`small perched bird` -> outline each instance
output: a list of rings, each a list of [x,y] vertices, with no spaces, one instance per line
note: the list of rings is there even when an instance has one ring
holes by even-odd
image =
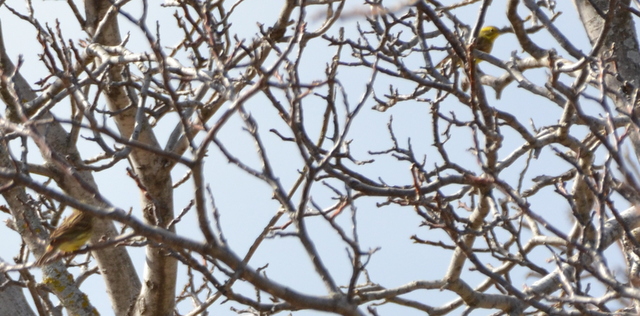
[[[494,26],[486,26],[481,29],[478,36],[475,48],[482,52],[489,53],[492,51],[493,45],[495,41],[500,34],[500,32],[498,28]],[[475,61],[476,63],[482,61],[476,58]]]
[[[492,51],[493,45],[498,36],[501,34],[498,28],[494,26],[487,26],[482,28],[479,32],[478,37],[476,41],[475,49],[486,53],[490,53]],[[452,59],[451,54],[441,61],[436,67],[443,67],[446,62]],[[478,63],[483,61],[475,57],[473,62]],[[457,60],[458,65],[461,65],[461,60],[456,57],[453,59]]]
[[[83,212],[74,209],[70,217],[64,219],[62,224],[51,233],[49,243],[43,255],[36,261],[35,265],[40,266],[44,264],[59,251],[64,252],[73,252],[85,245],[92,235],[93,229],[93,216]]]

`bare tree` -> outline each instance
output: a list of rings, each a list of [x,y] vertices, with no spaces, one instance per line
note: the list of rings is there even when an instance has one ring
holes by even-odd
[[[39,20],[40,4],[27,1],[21,8],[3,2],[2,12],[21,19],[20,28],[34,29],[40,47],[41,81],[28,82],[23,58],[9,55],[6,28],[0,34],[0,95],[7,111],[1,118],[0,183],[10,227],[24,242],[11,264],[0,261],[0,315],[55,315],[96,315],[105,295],[82,288],[85,279],[102,279],[115,315],[198,315],[225,308],[244,315],[267,315],[305,310],[347,315],[464,314],[635,315],[640,313],[639,191],[640,113],[636,108],[640,94],[640,58],[634,19],[640,12],[629,1],[573,0],[580,23],[564,24],[554,1],[509,0],[490,6],[492,1],[437,2],[365,0],[365,4],[336,0],[268,1],[278,14],[254,22],[242,14],[266,2],[247,0],[232,2],[187,0],[133,3],[126,1],[88,0],[81,3],[66,1],[73,15],[50,24]],[[43,267],[41,280],[32,263],[43,254],[49,235],[69,207],[94,216],[91,244],[73,253],[62,253]],[[396,219],[376,224],[377,209],[411,219],[398,229],[409,234],[390,247],[404,250],[401,260],[412,261],[412,280],[393,279],[405,272],[396,265],[380,269],[386,251],[366,236],[383,235]],[[506,4],[505,22],[496,26],[517,50],[504,60],[473,48],[488,11],[503,12]],[[311,266],[299,283],[275,272],[270,264],[301,259]],[[138,189],[139,205],[106,198],[109,191],[124,181]],[[122,32],[124,22],[145,40],[141,46]],[[153,20],[156,10],[172,11],[174,20]],[[84,38],[69,37],[63,31],[68,24],[74,24]],[[472,25],[458,16],[465,10],[479,13]],[[109,173],[118,179],[100,186],[95,175]],[[584,29],[591,46],[581,46],[574,35]],[[531,120],[525,108],[545,113],[545,121]],[[250,243],[241,247],[231,234],[250,235]],[[144,262],[131,259],[134,249],[144,249]],[[319,281],[322,291],[295,285]],[[178,44],[165,41],[169,33],[182,35]],[[421,129],[403,127],[414,115]],[[235,190],[234,203],[222,203],[229,190]],[[242,219],[238,225],[227,224],[232,213]],[[224,168],[242,176],[219,177]],[[239,24],[254,35],[238,35]],[[518,95],[504,107],[506,93]],[[447,268],[437,273],[434,265],[445,262]],[[291,272],[305,267],[283,264]],[[448,55],[459,62],[439,63]]]

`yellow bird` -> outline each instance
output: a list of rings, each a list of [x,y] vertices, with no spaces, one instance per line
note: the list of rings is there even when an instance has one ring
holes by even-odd
[[[481,29],[479,33],[478,37],[476,41],[475,49],[487,53],[491,52],[495,41],[501,33],[497,27],[493,26],[486,26]],[[437,66],[439,68],[444,66],[447,61],[451,60],[452,56],[450,55],[441,61]],[[474,62],[477,63],[481,62],[482,60],[474,57]],[[461,65],[461,59],[456,58],[458,65]]]
[[[486,26],[481,29],[478,36],[476,43],[476,49],[489,54],[492,50],[493,45],[495,41],[500,34],[500,32],[498,28],[494,26]],[[474,61],[477,63],[482,61],[476,58]]]
[[[70,217],[66,218],[60,226],[58,227],[51,233],[49,243],[43,255],[36,261],[35,265],[40,266],[46,263],[54,255],[59,251],[64,252],[72,252],[77,250],[84,246],[91,237],[93,232],[93,216],[83,212],[74,209],[74,210]]]

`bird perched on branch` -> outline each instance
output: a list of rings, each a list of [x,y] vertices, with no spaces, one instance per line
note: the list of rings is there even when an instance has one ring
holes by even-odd
[[[478,36],[476,40],[475,49],[487,53],[491,52],[495,41],[501,33],[497,27],[493,26],[486,26],[481,29]],[[461,61],[455,54],[451,54],[441,61],[437,66],[439,68],[443,67],[449,60],[456,60],[458,65],[462,65]],[[474,58],[474,63],[478,63],[483,61],[477,58]]]
[[[88,213],[79,211],[74,209],[70,217],[64,219],[61,225],[58,227],[51,233],[49,243],[43,255],[36,261],[35,265],[40,266],[48,262],[58,251],[65,252],[72,252],[77,250],[84,246],[91,237],[93,232],[93,216],[89,215]]]

